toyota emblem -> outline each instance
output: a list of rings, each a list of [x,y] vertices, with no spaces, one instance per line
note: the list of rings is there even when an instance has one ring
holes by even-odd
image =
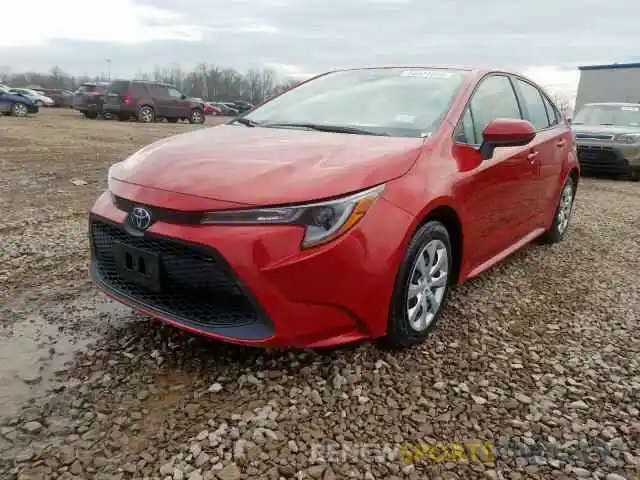
[[[130,216],[130,220],[133,226],[134,226],[140,230],[146,230],[151,225],[152,221],[151,213],[145,208],[141,207],[135,207],[132,211]]]

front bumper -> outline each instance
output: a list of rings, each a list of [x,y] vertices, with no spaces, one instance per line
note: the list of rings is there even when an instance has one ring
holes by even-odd
[[[578,140],[577,145],[578,158],[582,171],[586,174],[592,173],[597,174],[609,174],[613,175],[624,174],[632,174],[640,171],[640,145],[630,145],[604,144],[589,142],[579,142]]]
[[[404,237],[412,221],[411,216],[381,198],[353,230],[330,244],[305,251],[299,250],[303,232],[296,226],[208,226],[195,223],[176,223],[169,217],[155,223],[141,237],[127,234],[127,212],[115,206],[110,194],[106,192],[94,204],[90,218],[92,259],[91,274],[97,285],[111,297],[144,314],[193,332],[228,342],[257,346],[326,347],[385,335],[389,305],[397,271],[404,252]],[[160,256],[165,286],[160,294],[128,283],[118,274],[111,252],[115,240],[150,251]],[[143,205],[153,205],[154,192],[149,189],[126,187],[126,198],[134,198]],[[162,204],[179,204],[186,199],[175,197],[175,202]]]

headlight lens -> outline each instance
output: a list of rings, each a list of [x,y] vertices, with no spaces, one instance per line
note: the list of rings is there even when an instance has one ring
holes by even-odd
[[[237,224],[252,225],[275,224],[300,225],[305,229],[302,247],[307,248],[326,243],[335,239],[345,233],[357,224],[379,197],[384,189],[384,185],[379,185],[370,189],[338,199],[311,204],[283,207],[242,210],[230,210],[205,213],[200,223],[207,224]]]
[[[640,143],[640,134],[624,134],[616,136],[616,142],[628,144],[633,144]]]

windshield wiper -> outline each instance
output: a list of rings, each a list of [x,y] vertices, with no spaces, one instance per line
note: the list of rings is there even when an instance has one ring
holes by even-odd
[[[247,118],[240,117],[234,119],[230,122],[228,122],[232,124],[236,122],[249,127],[255,127],[259,125],[259,123],[257,122]]]
[[[615,126],[615,124],[611,123],[601,123],[598,125],[607,126]]]
[[[385,132],[377,132],[365,129],[355,127],[338,125],[329,125],[309,123],[286,123],[274,123],[260,124],[261,127],[284,128],[290,127],[295,128],[300,128],[327,132],[356,134],[380,136],[389,136],[389,134]]]

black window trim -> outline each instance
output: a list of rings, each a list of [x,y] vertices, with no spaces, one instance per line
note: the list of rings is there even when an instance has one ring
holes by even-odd
[[[536,129],[536,133],[541,132],[545,132],[552,129],[559,127],[562,116],[558,114],[557,108],[540,87],[536,85],[531,81],[521,76],[513,74],[513,78],[529,85],[535,89],[539,94],[541,96],[547,117],[547,120],[549,124],[547,127],[540,129]],[[549,117],[549,113],[547,109],[546,103],[544,101],[545,97],[554,110],[554,114],[556,118],[557,122],[551,126],[551,121]],[[518,87],[516,82],[515,84],[516,93],[519,97],[522,93]],[[528,115],[528,111],[526,107],[526,102],[524,102],[524,96],[523,98],[524,108]]]
[[[513,75],[507,72],[493,71],[495,72],[490,72],[483,76],[479,79],[468,97],[452,132],[451,138],[454,143],[458,145],[465,145],[473,147],[479,147],[481,143],[472,144],[461,142],[455,139],[456,133],[460,127],[461,122],[464,117],[465,112],[468,108],[473,119],[473,115],[470,104],[479,87],[481,86],[486,79],[497,76],[506,77],[508,80],[517,103],[520,114],[520,118],[523,119],[523,109],[518,95],[515,89],[514,83],[512,79]],[[479,140],[475,138],[475,129],[474,132],[474,140]]]

